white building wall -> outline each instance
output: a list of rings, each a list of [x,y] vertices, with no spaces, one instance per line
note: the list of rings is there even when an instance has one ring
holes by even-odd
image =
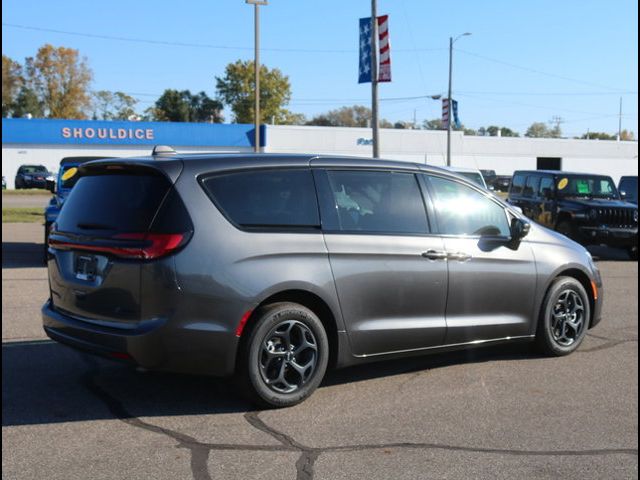
[[[537,157],[562,157],[562,169],[566,171],[586,172],[611,175],[617,183],[621,175],[638,175],[638,143],[607,141],[563,139],[537,139],[522,137],[493,137],[465,136],[460,132],[451,132],[452,165],[458,166],[494,170],[499,174],[508,175],[519,169],[537,169]],[[286,153],[310,153],[368,157],[372,156],[371,130],[362,128],[310,127],[304,126],[268,126],[266,151]],[[446,131],[380,129],[381,157],[387,159],[439,165],[446,165]]]

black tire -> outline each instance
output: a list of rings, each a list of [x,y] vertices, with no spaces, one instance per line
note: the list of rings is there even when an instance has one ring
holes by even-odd
[[[556,231],[560,233],[573,240],[575,239],[575,229],[573,225],[570,221],[566,220],[561,220],[556,226]]]
[[[579,281],[571,277],[558,277],[553,281],[546,294],[541,308],[536,337],[536,342],[539,350],[546,355],[555,356],[562,356],[570,354],[578,348],[586,335],[591,317],[590,300],[585,289]],[[581,315],[581,321],[579,329],[574,326],[578,324],[577,315]],[[569,312],[573,308],[576,317],[574,320]],[[565,311],[569,315],[562,320]]]
[[[247,338],[241,348],[239,362],[238,379],[251,401],[261,407],[276,408],[293,406],[303,401],[312,394],[322,381],[327,367],[329,355],[329,346],[326,332],[320,319],[309,308],[293,303],[275,303],[267,306],[254,313],[256,320],[246,334]],[[308,368],[301,373],[297,369],[302,365]],[[290,391],[286,391],[293,383],[296,387]],[[309,345],[302,342],[303,337]]]

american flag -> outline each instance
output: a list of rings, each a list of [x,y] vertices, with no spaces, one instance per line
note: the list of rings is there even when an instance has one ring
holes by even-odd
[[[366,18],[361,18],[359,21],[359,40],[360,44],[359,69],[359,76],[358,83],[366,83],[371,82],[372,70],[371,22],[371,17]]]
[[[372,79],[372,50],[371,17],[359,19],[359,40],[360,46],[358,83],[369,83]],[[390,48],[388,26],[388,15],[377,17],[379,45],[379,55],[378,82],[391,82],[391,71]]]
[[[378,82],[391,82],[391,68],[390,49],[388,25],[388,15],[386,15],[377,17],[379,41],[379,69]]]

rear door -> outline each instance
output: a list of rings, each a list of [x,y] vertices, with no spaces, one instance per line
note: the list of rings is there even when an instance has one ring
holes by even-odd
[[[535,263],[532,250],[526,241],[515,244],[510,241],[510,220],[506,209],[495,199],[472,187],[452,179],[431,175],[425,175],[433,201],[438,232],[442,237],[448,259],[449,286],[446,308],[447,344],[455,344],[530,335],[532,327],[536,279]]]
[[[422,192],[415,172],[398,170],[336,169],[315,170],[321,205],[323,230],[343,316],[353,351],[357,355],[371,355],[424,348],[439,345],[443,342],[446,330],[445,317],[447,278],[447,269],[442,239],[431,234]]]
[[[159,244],[169,239],[166,232],[152,238],[149,231],[163,203],[170,195],[172,182],[156,170],[119,165],[90,171],[79,179],[69,195],[49,237],[48,262],[52,306],[70,315],[86,319],[125,322],[138,320],[141,316],[141,278],[144,261],[157,253]]]

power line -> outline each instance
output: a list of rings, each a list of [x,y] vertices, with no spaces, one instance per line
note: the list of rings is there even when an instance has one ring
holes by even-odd
[[[464,54],[485,60],[491,62],[511,67],[517,69],[550,77],[585,85],[594,86],[617,92],[618,93],[622,91],[621,89],[582,80],[542,71],[528,67],[523,66],[500,60],[482,55],[472,52],[460,49],[455,50]]]
[[[160,40],[152,39],[129,37],[125,37],[81,32],[77,32],[55,29],[8,23],[3,22],[1,26],[26,30],[60,34],[105,40],[120,41],[125,42],[149,44],[159,46],[170,46],[192,48],[201,48],[227,50],[253,51],[253,47],[236,46],[226,45],[218,45],[199,43],[192,43]],[[356,49],[310,49],[288,48],[261,48],[262,51],[298,53],[353,53],[357,51]],[[413,51],[422,52],[445,50],[444,48],[421,48],[419,49],[394,49],[395,52]]]
[[[519,92],[475,91],[458,91],[458,93],[479,95],[514,96],[591,96],[633,96],[638,95],[638,91],[616,92]]]

